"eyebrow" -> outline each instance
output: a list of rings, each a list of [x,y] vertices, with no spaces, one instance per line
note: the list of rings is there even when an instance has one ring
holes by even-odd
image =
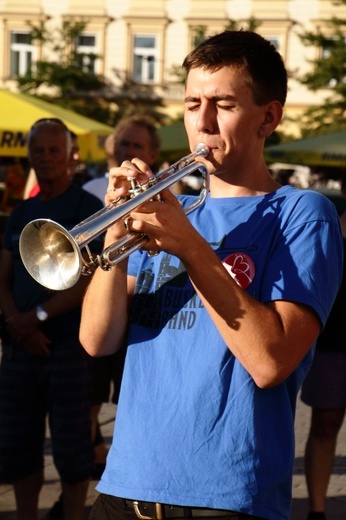
[[[209,99],[213,101],[236,101],[236,97],[232,95],[226,94],[221,94],[219,95],[215,95],[208,98]],[[197,102],[201,99],[198,97],[192,96],[188,96],[184,98],[184,103],[193,102]]]
[[[138,146],[145,146],[140,142],[135,140],[135,138],[131,138],[127,139],[120,139],[118,143],[118,145],[124,145],[129,146],[127,145]]]

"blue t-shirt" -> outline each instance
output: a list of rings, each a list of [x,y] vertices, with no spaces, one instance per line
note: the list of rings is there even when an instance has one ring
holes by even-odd
[[[228,349],[196,293],[180,260],[166,253],[153,257],[139,251],[130,256],[129,274],[138,277],[131,313],[128,336],[128,347],[112,445],[108,457],[106,469],[97,487],[98,491],[125,498],[189,506],[228,509],[274,520],[289,519],[291,503],[292,470],[294,459],[294,421],[296,396],[312,359],[314,346],[293,373],[282,383],[271,389],[259,389],[249,374]],[[342,241],[338,217],[333,204],[320,194],[287,186],[263,196],[217,199],[208,197],[204,205],[191,213],[188,217],[224,262],[231,258],[233,270],[246,291],[259,301],[288,300],[303,303],[315,309],[324,325],[340,283],[342,268]],[[238,325],[242,324],[242,310],[239,309]],[[184,203],[189,204],[192,198],[184,197]]]

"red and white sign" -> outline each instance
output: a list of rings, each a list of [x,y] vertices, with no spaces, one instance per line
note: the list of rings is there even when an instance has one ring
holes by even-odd
[[[241,287],[245,289],[249,286],[254,278],[255,274],[255,266],[253,261],[247,254],[240,252],[236,252],[228,256],[223,260],[223,264],[232,277],[237,283]]]

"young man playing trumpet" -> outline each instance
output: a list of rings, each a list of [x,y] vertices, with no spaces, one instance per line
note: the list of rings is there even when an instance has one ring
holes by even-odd
[[[150,200],[131,213],[130,230],[148,235],[147,244],[107,272],[97,269],[84,298],[80,335],[83,346],[93,357],[112,353],[128,344],[113,441],[98,489],[102,493],[92,508],[91,520],[151,518],[215,518],[289,520],[294,450],[294,415],[297,394],[313,357],[315,339],[326,321],[340,283],[342,267],[342,241],[337,215],[333,205],[323,195],[278,184],[269,173],[263,157],[264,141],[280,123],[287,93],[287,74],[281,57],[271,43],[252,31],[227,31],[204,42],[186,57],[183,66],[187,74],[185,98],[185,123],[191,150],[201,141],[211,149],[207,157],[198,159],[210,171],[210,194],[204,204],[187,216],[177,198],[168,190],[161,192],[162,201]],[[150,168],[137,158],[110,171],[107,202],[128,193],[130,176],[144,183],[151,174]],[[116,243],[126,232],[121,221],[107,230],[105,246]],[[147,275],[146,291],[138,290],[139,280]],[[190,197],[182,197],[183,206],[187,205]],[[147,251],[159,251],[158,256],[150,256]]]

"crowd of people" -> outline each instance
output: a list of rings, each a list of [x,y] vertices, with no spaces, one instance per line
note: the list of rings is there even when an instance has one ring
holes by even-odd
[[[53,443],[53,452],[55,455],[56,428],[61,428],[64,420],[69,420],[69,414],[73,413],[77,422],[79,409],[74,410],[69,402],[69,410],[62,407],[60,420],[55,418],[57,403],[49,402],[53,375],[57,385],[71,384],[59,370],[55,352],[59,345],[38,353],[28,352],[22,340],[36,328],[45,327],[47,347],[51,341],[51,326],[62,327],[62,318],[65,323],[66,334],[70,334],[70,318],[64,314],[59,322],[53,318],[61,311],[57,309],[46,311],[45,300],[53,295],[46,291],[29,277],[30,283],[23,304],[11,284],[13,268],[16,273],[22,270],[15,284],[25,287],[27,273],[22,264],[18,252],[18,244],[12,244],[14,230],[22,229],[27,222],[36,218],[49,217],[69,229],[100,209],[103,205],[105,192],[95,190],[96,183],[102,185],[103,178],[97,179],[91,191],[86,182],[80,189],[74,181],[79,159],[78,137],[68,130],[62,121],[57,119],[37,120],[29,133],[28,146],[31,167],[24,196],[27,203],[13,211],[6,228],[6,237],[3,245],[2,262],[6,265],[8,255],[10,267],[2,270],[1,287],[8,286],[8,291],[13,292],[10,299],[5,289],[0,303],[4,322],[3,353],[0,387],[7,384],[11,368],[6,363],[7,353],[12,360],[12,351],[20,345],[26,350],[27,378],[32,377],[32,370],[37,370],[37,378],[46,378],[41,388],[39,379],[32,380],[31,392],[37,391],[35,398],[40,419],[32,415],[30,428],[42,426],[44,417],[48,416]],[[90,429],[81,423],[78,427],[86,438],[91,437],[93,452],[93,464],[88,478],[98,479],[104,469],[107,451],[101,432],[98,417],[103,402],[117,403],[120,387],[125,351],[108,357],[92,358],[82,351],[81,366],[78,370],[81,378],[87,378],[88,392],[81,384],[79,392],[75,394],[75,402],[81,404],[81,411],[88,407],[91,420]],[[132,116],[124,118],[106,142],[105,153],[108,160],[108,169],[136,153],[151,164],[156,160],[160,143],[156,127],[149,116]],[[32,475],[30,464],[40,464],[24,460],[20,462],[21,472],[29,475],[23,483],[20,472],[18,479],[15,467],[9,472],[7,465],[12,458],[12,453],[7,448],[8,437],[14,433],[8,425],[7,437],[3,439],[3,452],[7,451],[7,461],[3,460],[0,449],[0,481],[13,482],[18,510],[18,518],[36,518],[39,482],[43,482],[42,474]],[[80,512],[67,512],[66,474],[60,469],[61,461],[54,455],[54,460],[62,480],[62,492],[58,501],[53,506],[47,517],[52,520],[63,518],[79,518],[85,506],[80,508]],[[81,206],[76,212],[71,205],[72,217],[66,210],[70,204],[69,199],[65,198],[65,193],[71,195],[77,193],[82,202],[76,196],[76,206]],[[34,305],[30,310],[30,316],[25,316],[26,324],[30,329],[23,328],[19,311],[28,310],[21,307]],[[14,412],[9,414],[7,404],[2,413],[13,418],[19,414],[19,400],[15,403],[11,401],[11,405],[15,406]],[[79,317],[75,312],[74,338],[79,347],[78,334]],[[42,461],[42,453],[44,436],[41,431],[37,448]],[[68,293],[56,293],[56,298],[68,302]],[[37,362],[41,365],[40,372],[31,360],[30,355],[37,356]],[[63,342],[68,347],[67,339],[61,328],[59,342]],[[26,445],[17,438],[25,451],[33,440],[29,435]],[[0,424],[6,428],[8,424],[3,421],[0,409]],[[31,322],[34,308],[38,319]],[[30,419],[28,409],[22,421]],[[73,452],[74,444],[70,443],[69,454]],[[45,302],[41,305],[37,305],[39,297]],[[47,363],[43,364],[41,357],[47,357]],[[103,249],[99,241],[97,252]],[[89,281],[83,277],[83,287]],[[22,337],[16,336],[21,327]],[[31,429],[23,427],[22,434]],[[85,503],[85,495],[78,502]],[[33,333],[30,341],[35,342],[35,337]],[[71,365],[70,377],[74,377]],[[68,393],[73,387],[66,386]],[[77,452],[76,464],[80,463]],[[19,366],[15,355],[13,361]],[[55,137],[61,132],[60,140]],[[114,148],[116,136],[118,145]],[[76,424],[71,422],[71,426],[76,428]],[[66,444],[70,440],[66,434]],[[58,396],[59,392],[55,390],[54,395]],[[22,389],[23,393],[33,396]],[[110,141],[114,145],[109,149]],[[14,258],[16,263],[12,269]]]
[[[93,520],[152,518],[213,518],[241,520],[288,520],[291,513],[295,406],[301,387],[301,399],[312,408],[312,422],[306,450],[306,474],[310,503],[309,520],[324,520],[326,492],[335,454],[335,446],[345,413],[345,351],[335,332],[342,319],[345,291],[343,273],[346,212],[339,216],[333,203],[321,194],[278,183],[269,171],[263,156],[264,141],[281,123],[287,92],[287,73],[281,56],[270,42],[252,31],[225,31],[204,41],[185,58],[183,65],[186,75],[184,120],[191,150],[202,141],[209,148],[208,156],[196,159],[206,166],[210,175],[210,192],[203,206],[188,214],[184,210],[191,202],[190,194],[163,190],[160,200],[149,200],[91,244],[91,252],[96,255],[130,231],[146,234],[148,243],[107,271],[98,267],[91,277],[81,277],[74,287],[61,291],[49,291],[30,277],[21,260],[18,243],[23,226],[35,218],[50,218],[69,229],[104,206],[129,193],[131,177],[142,184],[157,171],[160,142],[155,124],[147,115],[124,118],[105,142],[106,173],[80,186],[73,180],[78,158],[78,140],[59,119],[37,120],[28,135],[28,157],[37,183],[9,216],[2,245],[0,271],[0,308],[3,321],[0,375],[0,482],[13,483],[18,520],[37,520],[39,496],[44,482],[44,447],[47,419],[52,439],[53,459],[61,480],[61,498],[48,515],[49,520],[83,520],[89,480],[97,478],[99,495],[89,517]],[[118,404],[111,448],[105,445],[97,417],[104,402]]]

